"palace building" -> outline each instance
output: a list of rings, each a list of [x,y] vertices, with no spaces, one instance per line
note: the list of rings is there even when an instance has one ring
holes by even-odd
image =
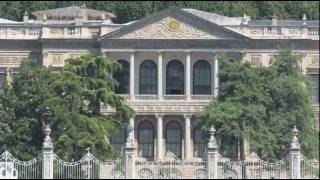
[[[85,7],[72,6],[63,8],[27,13],[23,14],[23,23],[0,18],[0,85],[5,81],[11,81],[14,74],[18,72],[20,62],[27,58],[34,58],[54,71],[61,71],[64,66],[64,60],[69,58],[78,57],[82,52],[87,51],[103,55],[114,61],[118,61],[122,65],[123,71],[113,75],[121,83],[115,91],[126,99],[129,106],[135,110],[136,116],[129,121],[129,128],[113,136],[109,141],[118,149],[122,150],[129,130],[133,131],[137,150],[137,156],[149,160],[157,160],[165,158],[170,151],[177,157],[186,160],[201,158],[205,153],[206,142],[197,126],[199,115],[208,104],[217,97],[219,84],[218,53],[224,53],[234,60],[249,61],[257,65],[269,66],[280,47],[290,47],[294,52],[302,55],[301,69],[315,81],[314,89],[313,106],[316,114],[315,128],[319,129],[319,21],[309,21],[305,15],[299,20],[278,20],[276,16],[269,20],[252,20],[249,16],[237,17],[228,17],[213,13],[205,12],[194,9],[181,9],[173,7],[136,21],[123,24],[117,24],[112,21],[116,16],[111,13],[89,9]],[[115,111],[111,108],[105,105],[101,113],[107,115]]]

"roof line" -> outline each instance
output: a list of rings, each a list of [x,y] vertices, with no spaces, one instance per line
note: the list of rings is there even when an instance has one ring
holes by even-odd
[[[251,39],[241,34],[235,32],[217,24],[202,18],[195,15],[182,10],[182,9],[175,7],[177,6],[172,6],[172,7],[156,13],[150,16],[148,16],[136,21],[133,23],[127,26],[123,27],[119,29],[106,34],[97,39],[100,40],[101,40],[107,37],[114,36],[121,33],[131,29],[140,25],[150,20],[162,15],[173,11],[176,10],[177,12],[182,14],[196,19],[196,20],[204,22],[210,25],[218,28],[224,31],[236,36],[240,38],[247,39]]]

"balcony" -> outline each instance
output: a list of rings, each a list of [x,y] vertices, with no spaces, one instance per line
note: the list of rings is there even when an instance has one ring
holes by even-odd
[[[49,26],[44,26],[43,34],[42,38],[47,39],[91,39],[96,37],[99,36],[100,32],[100,28],[98,27],[77,26],[71,25],[51,25]]]
[[[0,26],[0,39],[15,39],[24,40],[22,39],[32,40],[39,39],[41,35],[41,26],[36,26],[34,25],[30,26],[12,25],[7,25],[3,26]]]
[[[118,94],[125,99],[127,104],[137,113],[141,115],[142,114],[146,115],[158,113],[171,114],[176,115],[181,114],[181,115],[193,113],[191,114],[197,114],[201,113],[204,109],[204,107],[214,100],[214,95],[192,95],[189,99],[184,95],[163,95],[160,99],[158,95],[135,95],[131,100],[128,94]],[[101,112],[106,115],[114,113],[115,111],[113,108],[107,105],[102,105]]]

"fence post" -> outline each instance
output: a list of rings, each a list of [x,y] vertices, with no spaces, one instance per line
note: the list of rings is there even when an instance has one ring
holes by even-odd
[[[210,179],[217,179],[218,177],[217,169],[218,157],[218,149],[215,137],[214,138],[215,130],[213,126],[211,126],[210,131],[210,136],[207,149],[207,178]]]
[[[127,141],[125,145],[125,178],[128,179],[135,179],[135,151],[134,134],[133,134],[134,132],[132,128],[128,135]]]
[[[300,151],[300,146],[299,141],[297,137],[297,136],[299,132],[296,127],[295,125],[292,131],[293,135],[290,151],[290,179],[300,179],[301,177],[301,173],[300,168],[301,170],[300,161],[301,156]]]
[[[45,137],[42,150],[42,178],[45,179],[53,179],[53,145],[51,141],[50,134],[51,134],[51,130],[48,124],[45,129]]]

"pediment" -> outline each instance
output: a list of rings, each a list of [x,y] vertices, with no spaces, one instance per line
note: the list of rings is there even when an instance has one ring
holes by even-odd
[[[166,17],[154,23],[150,24],[147,25],[141,28],[129,33],[119,37],[119,39],[217,39],[220,37],[215,36],[197,28],[193,27],[193,26],[178,20],[172,17]]]
[[[120,29],[105,35],[100,38],[103,39],[242,39],[246,38],[246,37],[224,27],[196,16],[190,13],[184,11],[177,8],[169,8],[169,9],[158,13],[133,23]]]

